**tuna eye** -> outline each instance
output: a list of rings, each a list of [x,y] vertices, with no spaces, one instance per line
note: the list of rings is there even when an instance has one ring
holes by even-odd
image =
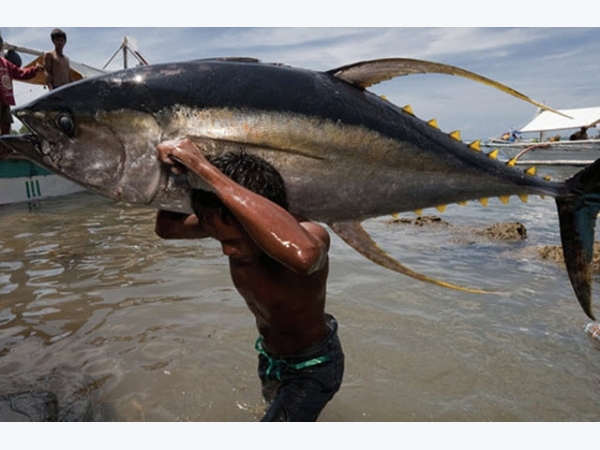
[[[59,130],[64,133],[70,136],[74,135],[75,127],[74,122],[68,114],[63,114],[56,115],[55,123]]]

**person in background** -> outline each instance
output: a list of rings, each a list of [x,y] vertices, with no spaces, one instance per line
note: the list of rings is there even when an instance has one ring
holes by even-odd
[[[55,47],[53,51],[44,53],[44,67],[46,71],[46,84],[49,90],[51,90],[66,84],[70,82],[70,65],[69,58],[65,56],[63,51],[67,41],[66,33],[60,29],[54,29],[51,33],[51,38]]]
[[[243,152],[228,153],[208,161],[197,146],[189,139],[162,143],[158,147],[158,160],[180,173],[189,171],[199,176],[210,190],[193,189],[191,200],[194,215],[159,211],[156,220],[155,234],[165,239],[213,238],[220,242],[224,254],[229,257],[230,274],[234,285],[255,317],[259,337],[255,344],[258,355],[258,374],[262,384],[262,393],[269,407],[262,421],[315,421],[325,406],[338,390],[342,382],[344,367],[344,356],[337,333],[337,322],[331,315],[324,313],[330,239],[327,229],[318,224],[293,215],[287,211],[287,195],[283,179],[273,166],[263,159]]]
[[[587,127],[581,127],[581,129],[570,136],[569,140],[573,141],[580,140],[586,140],[588,139],[587,132]]]
[[[0,53],[0,135],[10,134],[13,121],[11,113],[11,106],[15,106],[15,100],[12,79],[21,80],[26,80],[35,77],[36,73],[45,70],[40,64],[33,67],[24,69],[19,67],[4,57],[4,53]],[[5,156],[11,152],[0,144],[0,157]],[[3,40],[0,36],[0,50],[3,45]]]

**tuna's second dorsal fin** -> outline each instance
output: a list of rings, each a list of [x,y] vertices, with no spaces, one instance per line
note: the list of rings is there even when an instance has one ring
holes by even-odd
[[[538,102],[503,84],[472,72],[453,66],[429,61],[405,58],[388,58],[360,62],[328,71],[328,73],[353,85],[363,89],[384,81],[401,76],[415,74],[437,73],[463,77],[498,89],[508,94],[530,103],[544,110],[548,110],[563,116],[568,117],[564,114],[542,103]]]

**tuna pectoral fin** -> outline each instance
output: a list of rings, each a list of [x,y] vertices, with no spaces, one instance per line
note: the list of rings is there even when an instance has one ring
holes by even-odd
[[[359,253],[381,266],[419,280],[448,288],[471,293],[484,294],[490,293],[486,291],[457,286],[452,284],[430,278],[421,274],[417,273],[406,267],[383,251],[370,237],[359,222],[346,221],[330,223],[328,225],[336,234]]]
[[[571,191],[571,195],[558,197],[556,201],[558,210],[562,245],[565,262],[571,283],[581,306],[586,314],[593,319],[591,300],[591,263],[593,258],[594,242],[594,232],[598,213],[600,209],[600,159],[565,182]]]

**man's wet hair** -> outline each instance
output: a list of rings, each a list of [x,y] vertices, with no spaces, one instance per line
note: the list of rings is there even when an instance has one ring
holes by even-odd
[[[67,38],[66,33],[62,30],[57,28],[51,31],[51,39],[54,43],[55,38],[63,37],[66,41]]]
[[[284,180],[276,169],[265,160],[255,155],[241,151],[239,152],[229,152],[215,158],[208,158],[210,162],[233,181],[251,191],[264,197],[288,211],[288,198]],[[202,221],[211,219],[217,213],[224,222],[231,223],[232,215],[215,193],[206,190],[194,189],[191,195],[191,205],[196,216]]]

